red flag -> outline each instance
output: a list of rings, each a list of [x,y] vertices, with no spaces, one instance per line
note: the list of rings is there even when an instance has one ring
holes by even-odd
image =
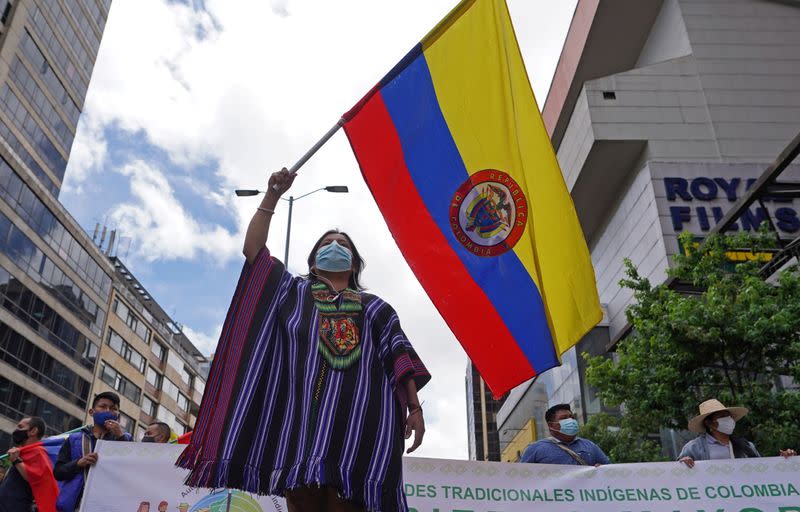
[[[30,445],[21,447],[20,452],[27,477],[38,511],[43,512],[56,512],[56,501],[59,491],[53,472],[51,462],[46,450],[41,443],[35,443]]]
[[[192,432],[194,431],[191,431],[178,437],[176,441],[177,444],[189,444],[191,440]]]

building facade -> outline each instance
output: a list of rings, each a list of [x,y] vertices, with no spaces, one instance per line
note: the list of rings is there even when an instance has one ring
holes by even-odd
[[[105,391],[116,391],[121,397],[121,422],[124,428],[138,439],[142,437],[147,426],[154,421],[162,421],[169,424],[175,434],[182,435],[193,428],[206,382],[209,362],[181,331],[180,326],[169,317],[119,259],[112,257],[111,261],[115,268],[113,287],[110,297],[109,309],[98,360],[92,395]]]
[[[43,416],[51,433],[63,432],[84,424],[93,394],[113,389],[121,396],[122,423],[134,436],[141,437],[147,424],[157,419],[168,423],[178,435],[192,428],[203,391],[209,363],[117,258],[108,258],[57,200],[111,2],[110,0],[19,0],[0,4],[0,238],[0,451],[10,446],[10,433],[23,415]]]
[[[590,338],[605,335],[608,349],[630,330],[624,311],[632,300],[632,292],[619,286],[627,257],[653,284],[663,282],[672,256],[681,250],[676,235],[687,230],[702,238],[797,134],[800,111],[800,6],[795,2],[763,0],[579,0],[542,113],[591,251],[600,298],[606,310],[606,334],[594,331],[563,358],[567,367],[553,370],[513,391],[498,415],[499,428],[522,428],[532,414],[541,425],[544,405],[566,402],[582,408],[583,418],[601,409],[599,402],[592,407],[591,389],[570,383],[575,373],[582,382],[581,351],[595,351],[603,342]],[[767,219],[784,238],[795,238],[800,231],[800,200],[771,198],[745,212],[734,229],[754,230]],[[800,181],[800,170],[792,168],[783,175],[787,181]],[[501,447],[508,448],[513,439],[501,437]],[[557,391],[565,386],[572,389],[571,397]]]
[[[478,371],[471,361],[468,360],[465,379],[468,434],[468,454],[470,460],[500,461],[500,448],[496,416],[506,397],[495,400],[489,388],[484,384]]]
[[[18,0],[0,2],[0,298],[0,449],[9,445],[9,435],[21,415],[42,415],[51,433],[64,431],[81,424],[84,417],[96,368],[112,285],[113,266],[57,200],[111,2],[107,0]]]

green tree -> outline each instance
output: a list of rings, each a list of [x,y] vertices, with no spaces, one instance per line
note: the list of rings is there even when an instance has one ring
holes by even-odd
[[[631,423],[629,415],[621,417],[603,413],[599,413],[591,416],[588,422],[581,428],[580,435],[598,444],[614,463],[622,463],[665,460],[658,442],[648,437],[636,428],[635,423]]]
[[[609,405],[624,405],[625,413],[618,436],[606,442],[619,452],[618,458],[628,460],[653,453],[637,448],[646,442],[648,433],[657,432],[661,427],[685,429],[689,417],[696,415],[699,402],[714,397],[729,405],[743,405],[751,411],[737,427],[736,433],[753,441],[763,455],[776,455],[779,448],[800,447],[800,397],[796,390],[784,389],[788,376],[800,383],[800,277],[797,266],[785,270],[772,282],[766,282],[758,273],[764,262],[762,250],[774,245],[774,238],[765,231],[754,235],[710,236],[701,247],[686,233],[679,239],[686,252],[675,257],[669,276],[688,286],[691,292],[677,291],[664,285],[654,286],[626,259],[626,278],[619,283],[634,291],[634,302],[626,312],[634,331],[617,345],[616,358],[588,357],[587,381],[597,388],[599,396]],[[731,264],[731,254],[748,255],[743,262]]]

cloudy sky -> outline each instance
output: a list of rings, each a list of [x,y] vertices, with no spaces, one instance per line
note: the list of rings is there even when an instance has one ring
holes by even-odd
[[[457,0],[188,0],[114,0],[73,149],[61,200],[89,232],[99,222],[119,231],[124,240],[119,254],[153,296],[184,327],[191,340],[205,353],[212,353],[242,263],[241,248],[244,231],[259,198],[236,198],[234,188],[264,188],[270,170],[291,165],[434,25],[454,6]],[[334,226],[350,232],[367,261],[364,283],[396,308],[406,331],[434,377],[423,393],[428,431],[419,456],[467,458],[465,387],[466,356],[403,260],[361,176],[344,134],[339,132],[300,172],[292,191],[297,195],[328,185],[349,185],[350,194],[317,193],[294,204],[289,269],[301,271],[313,241],[324,231]],[[542,106],[577,0],[509,0],[509,6],[537,98]],[[268,245],[281,258],[285,247],[287,211],[283,204],[275,214]]]

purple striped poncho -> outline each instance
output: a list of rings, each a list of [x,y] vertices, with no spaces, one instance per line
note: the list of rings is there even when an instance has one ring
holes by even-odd
[[[403,430],[405,414],[405,379],[414,378],[419,389],[431,378],[403,332],[394,309],[380,298],[362,292],[361,356],[349,369],[319,372],[324,360],[317,350],[319,315],[311,295],[311,281],[288,274],[281,262],[271,257],[264,248],[251,266],[245,263],[222,331],[192,439],[176,464],[191,470],[186,484],[200,487],[240,489],[259,494],[283,495],[286,490],[311,485],[331,485],[345,498],[372,511],[407,511],[402,485]]]

